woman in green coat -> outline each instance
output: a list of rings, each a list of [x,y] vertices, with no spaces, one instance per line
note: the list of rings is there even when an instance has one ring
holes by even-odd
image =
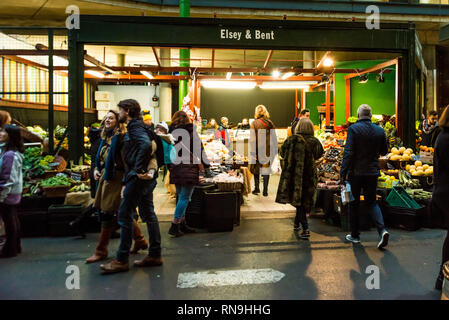
[[[319,140],[314,137],[314,132],[313,123],[307,118],[301,118],[293,135],[287,138],[280,150],[280,155],[283,160],[282,170],[276,200],[276,202],[284,204],[289,203],[296,207],[296,215],[294,225],[294,230],[298,232],[300,223],[303,229],[301,234],[301,238],[306,239],[310,237],[310,233],[306,214],[311,211],[316,199],[317,177],[316,161],[324,154],[323,148]]]

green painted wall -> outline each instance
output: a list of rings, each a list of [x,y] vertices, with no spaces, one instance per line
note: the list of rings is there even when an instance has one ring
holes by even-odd
[[[318,125],[319,123],[319,114],[317,108],[317,106],[319,106],[324,103],[325,103],[325,91],[317,91],[315,92],[307,92],[306,95],[306,108],[310,110],[310,118],[314,124],[314,125]],[[331,103],[333,96],[333,92],[331,92]]]
[[[358,106],[365,103],[371,106],[373,110],[373,114],[386,114],[391,115],[395,114],[395,70],[384,74],[385,82],[379,84],[376,80],[376,74],[370,74],[368,83],[362,84],[358,83],[358,78],[351,79],[351,109],[352,115],[356,115]],[[335,90],[336,94],[335,98],[336,108],[336,124],[341,125],[345,123],[345,85],[344,78],[345,74],[336,74],[335,79]],[[386,60],[367,60],[365,61],[351,61],[336,63],[336,68],[353,68],[364,69],[378,64]],[[388,68],[394,70],[394,66]]]

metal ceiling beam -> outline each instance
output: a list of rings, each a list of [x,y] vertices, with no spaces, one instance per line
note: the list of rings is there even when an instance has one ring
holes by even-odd
[[[13,55],[18,56],[16,55],[31,56],[48,56],[49,54],[49,50],[44,50],[24,49],[0,49],[0,56],[9,55]],[[65,50],[53,50],[53,54],[55,55],[62,56],[67,56],[69,51]]]
[[[153,52],[157,63],[158,67],[161,67],[161,63],[156,50],[153,46],[152,48]]]
[[[267,57],[264,63],[263,69],[266,69],[270,61],[273,54],[273,50],[269,50]]]

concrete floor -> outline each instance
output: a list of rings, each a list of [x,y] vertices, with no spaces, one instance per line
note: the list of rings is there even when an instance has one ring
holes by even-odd
[[[23,253],[18,257],[0,260],[0,299],[187,299],[381,299],[440,299],[440,292],[433,290],[434,281],[438,270],[445,231],[424,229],[413,232],[391,230],[390,244],[385,252],[376,249],[377,235],[375,231],[361,233],[362,245],[354,245],[343,242],[345,234],[336,227],[330,226],[319,219],[310,219],[312,234],[309,241],[298,239],[292,231],[292,219],[274,219],[256,220],[245,220],[230,233],[211,233],[203,232],[178,238],[168,238],[169,222],[161,222],[164,266],[140,269],[132,267],[129,272],[111,275],[100,275],[99,263],[87,265],[83,262],[94,250],[99,234],[88,234],[87,239],[65,238],[23,238]],[[177,287],[178,274],[188,272],[252,269],[272,268],[286,274],[279,282],[270,284],[259,284],[181,289]],[[67,290],[65,284],[67,275],[65,271],[68,265],[77,265],[80,271],[80,290]],[[368,265],[377,265],[380,270],[380,290],[366,290],[365,282],[368,276],[365,272]],[[110,245],[110,256],[114,255],[119,242],[115,238]],[[144,257],[145,252],[131,257],[131,261]]]

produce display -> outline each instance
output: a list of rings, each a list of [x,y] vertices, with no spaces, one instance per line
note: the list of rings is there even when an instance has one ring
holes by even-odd
[[[420,188],[421,185],[418,179],[413,179],[409,177],[407,173],[403,170],[400,170],[399,175],[399,185],[403,186],[405,188]]]
[[[48,132],[43,129],[43,128],[38,125],[34,125],[36,126],[30,126],[26,127],[27,130],[40,137],[43,139],[47,138],[48,136]]]
[[[90,191],[90,186],[89,184],[81,183],[80,185],[76,185],[72,187],[69,191],[70,192],[79,192]]]
[[[39,184],[43,187],[50,187],[67,186],[71,186],[71,185],[73,181],[65,175],[64,174],[60,174],[50,178],[42,180]]]
[[[406,166],[406,170],[413,176],[433,176],[433,172],[434,170],[433,166],[429,166],[428,164],[424,164],[420,161],[415,161],[414,165],[408,165]]]
[[[395,147],[391,148],[391,153],[387,155],[387,158],[392,161],[412,161],[416,155],[413,153],[413,149],[409,148],[401,147],[399,149]]]
[[[48,165],[48,161],[45,161],[42,155],[42,151],[40,147],[35,147],[31,148],[26,148],[24,155],[24,159],[22,168],[24,179],[28,177],[28,178],[32,178],[41,176],[47,171],[52,169]],[[49,160],[49,158],[46,159]]]
[[[431,192],[425,191],[422,189],[406,189],[406,191],[414,200],[419,201],[426,201],[431,199],[432,198],[432,194]]]
[[[340,179],[340,174],[341,164],[343,156],[343,148],[339,147],[329,147],[325,152],[324,156],[320,159],[317,167],[318,175],[318,181],[325,184],[325,186],[321,185],[321,187],[325,187],[329,189],[328,186],[334,186]]]
[[[398,180],[395,176],[386,175],[382,171],[381,174],[378,178],[378,187],[381,188],[391,189],[392,187],[397,185],[399,181]]]

